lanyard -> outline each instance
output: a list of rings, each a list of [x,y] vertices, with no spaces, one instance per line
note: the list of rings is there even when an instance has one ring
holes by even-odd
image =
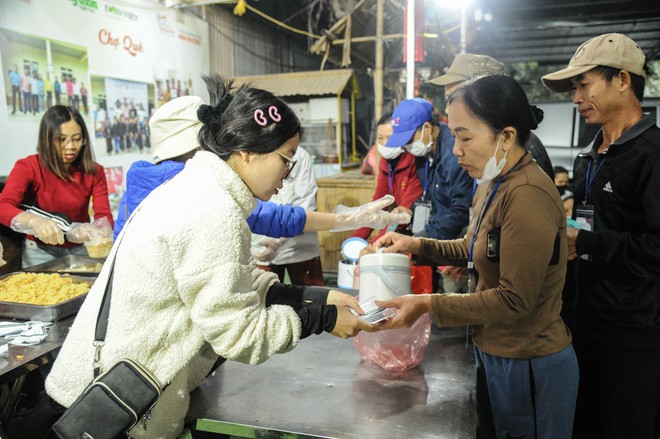
[[[588,165],[587,174],[585,181],[585,198],[582,204],[586,204],[590,193],[590,189],[600,169],[608,156],[604,156],[600,163],[596,169],[593,175],[591,175],[591,167],[593,160],[589,161]]]
[[[424,181],[422,200],[426,201],[426,196],[429,183],[429,161],[427,160],[425,164],[425,183]]]
[[[393,195],[394,197],[393,190],[394,173],[391,165],[388,161],[388,182],[389,194]]]
[[[474,268],[473,258],[474,256],[474,247],[476,240],[477,234],[487,210],[489,207],[501,183],[505,177],[515,169],[520,161],[519,161],[510,169],[503,175],[505,176],[500,177],[494,187],[490,195],[486,194],[486,196],[478,214],[471,241],[469,254],[468,257],[468,268],[471,273]],[[476,191],[476,185],[475,187],[475,193]]]
[[[477,216],[476,223],[473,232],[468,259],[468,269],[472,270],[474,266],[473,261],[474,251],[474,247],[476,240],[476,236],[480,227],[486,212],[490,205],[502,181],[501,177],[497,182],[489,197],[488,193],[483,203]]]

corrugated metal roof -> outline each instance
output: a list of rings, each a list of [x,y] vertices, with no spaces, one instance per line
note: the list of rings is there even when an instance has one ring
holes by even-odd
[[[233,78],[236,86],[241,85],[248,82],[251,86],[269,91],[279,97],[302,96],[337,95],[341,93],[349,93],[352,91],[356,93],[356,98],[359,98],[360,90],[355,76],[353,70],[349,69],[336,70],[299,72],[267,75],[246,76]]]

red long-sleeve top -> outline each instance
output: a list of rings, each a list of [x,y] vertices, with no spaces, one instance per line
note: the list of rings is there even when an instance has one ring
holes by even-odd
[[[76,169],[72,169],[70,174],[73,180],[68,182],[61,179],[46,169],[42,164],[37,154],[18,160],[7,179],[3,190],[0,194],[0,223],[8,227],[15,216],[24,211],[18,207],[20,203],[33,204],[46,211],[63,213],[69,216],[73,222],[90,222],[89,210],[90,196],[92,200],[95,220],[106,217],[112,227],[114,224],[108,200],[107,184],[103,167],[97,164],[97,168],[95,174],[86,174]],[[66,242],[61,246],[66,247],[79,245]],[[33,236],[28,235],[28,239],[36,240]]]
[[[379,163],[379,170],[376,187],[373,198],[374,201],[386,195],[389,194],[394,195],[395,201],[390,207],[402,206],[411,209],[413,203],[419,199],[422,195],[423,189],[416,171],[415,160],[415,156],[404,150],[393,170],[387,160],[382,157]],[[365,227],[356,230],[351,236],[367,239],[371,233],[373,229]],[[387,228],[384,228],[370,241],[373,242],[385,233]]]

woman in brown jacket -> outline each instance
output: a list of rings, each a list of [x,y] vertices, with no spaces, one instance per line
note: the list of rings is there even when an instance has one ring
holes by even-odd
[[[446,241],[387,234],[374,244],[375,248],[385,247],[384,252],[413,253],[428,261],[424,265],[466,265],[476,281],[476,292],[471,294],[439,294],[401,297],[378,305],[397,309],[397,315],[382,325],[382,329],[409,326],[422,314],[432,312],[440,326],[473,325],[473,338],[478,367],[484,369],[497,437],[569,439],[571,435],[578,380],[578,368],[568,329],[560,317],[561,295],[566,269],[566,222],[563,204],[553,183],[525,150],[524,144],[543,117],[542,110],[530,105],[524,92],[516,81],[506,76],[496,75],[477,78],[466,83],[449,97],[447,111],[450,128],[455,139],[454,153],[460,164],[479,184],[473,200],[473,214],[466,234],[462,239]]]

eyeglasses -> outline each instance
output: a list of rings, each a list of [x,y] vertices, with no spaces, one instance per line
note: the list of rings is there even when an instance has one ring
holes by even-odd
[[[286,164],[286,170],[283,179],[287,179],[294,168],[297,162],[296,160],[293,160],[284,155],[275,149],[273,152],[277,153],[285,162]]]
[[[57,138],[56,140],[60,145],[65,146],[70,143],[74,145],[75,146],[80,146],[86,143],[85,139],[81,138],[83,137],[77,138],[72,138],[74,137],[70,138]]]

